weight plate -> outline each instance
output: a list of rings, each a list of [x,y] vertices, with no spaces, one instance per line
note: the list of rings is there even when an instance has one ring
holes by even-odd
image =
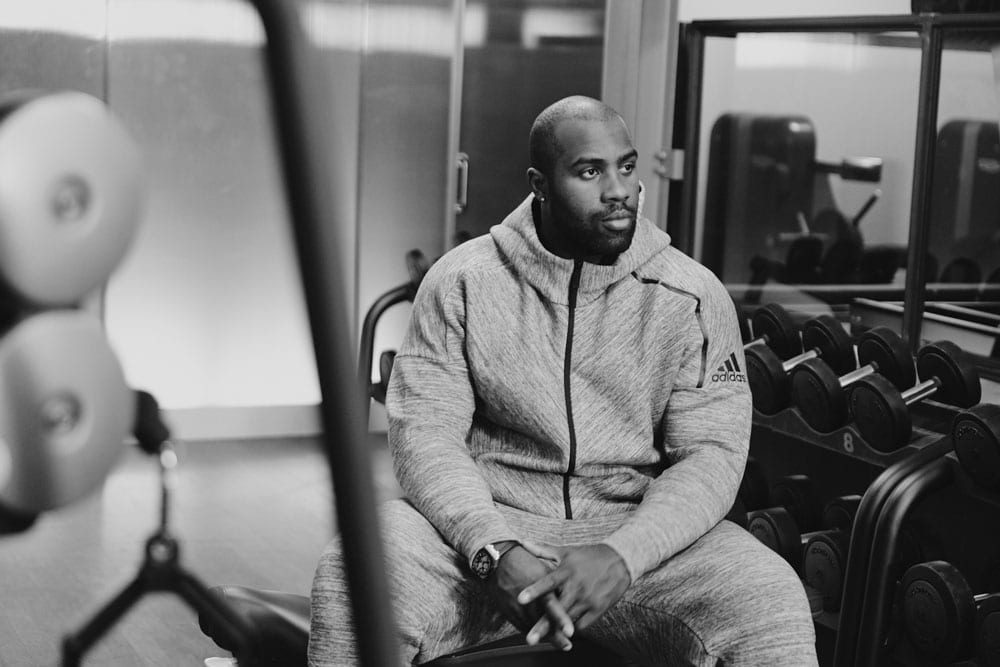
[[[839,378],[822,359],[810,359],[795,367],[791,373],[791,395],[797,408],[805,421],[816,431],[828,433],[844,425],[849,419],[846,393],[840,385]]]
[[[769,509],[750,512],[747,518],[748,524],[747,528],[748,532],[773,551],[777,553],[794,567],[798,569],[801,559],[801,539],[799,529],[791,515],[783,508],[769,508]]]
[[[802,350],[801,340],[798,329],[788,312],[781,305],[772,303],[763,306],[755,310],[751,317],[752,331],[755,338],[765,337],[767,346],[781,359],[787,359],[799,354]]]
[[[825,529],[840,529],[850,534],[855,516],[862,500],[862,495],[852,494],[834,498],[827,502],[823,509],[821,524]]]
[[[882,452],[890,452],[895,451],[907,444],[911,436],[912,426],[909,410],[895,386],[885,378],[879,375],[871,375],[852,384],[848,391],[849,412],[860,434],[872,448]]]
[[[837,375],[843,375],[856,368],[854,347],[850,337],[841,323],[831,316],[827,315],[821,315],[807,321],[803,326],[802,335],[802,342],[804,350],[817,350],[820,356]]]
[[[970,647],[971,630],[976,614],[975,603],[967,582],[958,570],[947,561],[932,561],[911,566],[906,572],[901,582],[903,623],[906,635],[913,645],[937,664],[947,664],[966,653]]]
[[[747,368],[747,377],[751,390],[753,407],[764,414],[774,414],[790,404],[790,387],[788,374],[779,358],[769,347],[762,345],[752,345],[745,350],[745,357]]]
[[[35,513],[65,505],[87,494],[102,482],[124,448],[124,441],[134,423],[135,397],[125,384],[122,370],[96,318],[82,311],[48,311],[23,320],[0,341],[0,503],[20,512]]]
[[[963,361],[964,353],[958,345],[949,341],[938,341],[924,346],[917,352],[917,375],[924,381],[935,377],[942,383],[931,398],[936,401],[966,408],[973,406],[981,401],[981,386],[978,373],[972,365]]]
[[[879,374],[887,378],[900,390],[904,390],[917,384],[913,358],[905,341],[890,328],[882,326],[873,328],[865,332],[858,341],[857,352],[859,365],[872,364],[877,367]]]
[[[955,452],[964,470],[978,485],[988,489],[1000,490],[1000,406],[991,404],[980,404],[957,414],[952,422],[951,435]]]
[[[805,582],[820,592],[823,599],[823,609],[827,611],[839,611],[843,584],[843,577],[849,545],[849,533],[839,530],[821,532],[810,537],[803,550],[802,576]]]
[[[71,306],[106,282],[132,241],[141,209],[140,157],[136,146],[103,102],[84,93],[68,92],[33,98],[6,115],[0,123],[0,273],[7,285],[25,301],[44,306]]]

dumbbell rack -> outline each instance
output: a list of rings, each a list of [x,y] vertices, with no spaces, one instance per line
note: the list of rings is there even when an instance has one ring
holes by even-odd
[[[946,555],[963,570],[979,571],[1000,563],[1000,540],[981,531],[1000,510],[1000,495],[979,489],[962,471],[953,453],[948,429],[959,408],[928,400],[913,408],[913,437],[905,447],[886,453],[872,446],[850,424],[827,434],[812,430],[794,407],[774,415],[754,414],[751,453],[771,479],[791,473],[808,474],[816,483],[817,496],[827,498],[854,492],[864,496],[855,522],[844,577],[843,601],[839,612],[822,611],[814,615],[821,664],[852,665],[881,663],[864,661],[877,654],[886,627],[885,616],[891,609],[892,584],[900,574],[891,562],[909,535],[911,555],[923,560],[941,556],[947,541],[960,553]],[[895,524],[878,523],[885,511],[897,507],[894,495],[927,466],[948,467],[948,472],[938,472],[931,485],[937,509],[925,507],[915,514],[912,496],[903,513],[894,515]],[[925,523],[948,523],[948,540],[925,539],[922,535]],[[987,589],[994,583],[975,576],[970,582]],[[940,518],[950,513],[964,520],[941,522]],[[972,539],[970,526],[980,525],[980,534]],[[872,614],[880,615],[880,623],[873,623]]]

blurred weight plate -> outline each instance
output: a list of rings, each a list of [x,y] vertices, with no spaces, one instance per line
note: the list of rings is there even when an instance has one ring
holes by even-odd
[[[47,307],[72,305],[106,281],[129,247],[135,231],[142,203],[142,183],[139,151],[119,121],[100,100],[80,92],[62,92],[42,96],[10,98],[0,104],[0,278],[24,300]]]
[[[0,341],[0,504],[22,513],[37,513],[73,502],[99,486],[118,458],[134,422],[135,400],[133,392],[126,385],[122,370],[96,318],[82,311],[48,311],[23,320]]]

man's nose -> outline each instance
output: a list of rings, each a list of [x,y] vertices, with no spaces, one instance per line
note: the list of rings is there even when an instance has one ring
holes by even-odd
[[[604,187],[602,193],[602,201],[608,201],[623,202],[627,200],[630,193],[627,181],[624,175],[620,174],[616,169],[607,173],[604,183]]]

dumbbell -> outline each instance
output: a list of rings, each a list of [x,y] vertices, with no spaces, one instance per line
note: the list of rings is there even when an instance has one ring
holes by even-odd
[[[853,518],[860,501],[860,496],[849,495],[832,499],[823,507],[822,518],[795,518],[796,508],[780,506],[754,511],[748,514],[748,531],[792,565],[812,587],[820,591],[823,596],[824,608],[832,610],[839,606],[843,568],[846,558]]]
[[[897,388],[904,389],[913,385],[916,380],[913,360],[907,344],[899,335],[887,327],[875,327],[862,334],[857,343],[858,369],[839,377],[826,362],[820,359],[809,359],[791,370],[791,391],[795,404],[805,421],[814,429],[820,432],[829,432],[849,422],[848,400],[845,389],[862,378],[878,373],[889,380]]]
[[[752,393],[754,408],[765,414],[773,414],[788,406],[791,400],[791,386],[789,372],[798,365],[810,359],[821,358],[838,374],[844,374],[855,368],[855,356],[853,343],[841,324],[832,316],[823,315],[807,320],[802,329],[802,342],[805,352],[783,361],[770,348],[763,346],[753,346],[745,350],[748,378]]]
[[[796,356],[801,352],[802,347],[798,328],[786,309],[775,303],[770,303],[755,309],[751,316],[751,325],[754,338],[744,341],[744,351],[756,346],[765,346],[769,349],[780,359],[785,359]]]
[[[822,525],[823,529],[804,537],[804,542],[800,574],[805,582],[822,594],[823,609],[827,611],[837,611],[840,607],[844,576],[854,518],[861,501],[861,495],[852,494],[832,499],[824,507]]]
[[[908,406],[932,396],[938,401],[963,408],[971,407],[980,401],[981,389],[978,373],[974,367],[963,360],[961,348],[947,340],[924,345],[917,353],[916,367],[920,383],[902,392],[887,379],[877,374],[860,379],[850,387],[848,400],[851,415],[861,435],[873,449],[885,452],[894,451],[907,444],[911,436],[912,424]]]
[[[990,404],[980,404],[959,413],[953,419],[951,433],[954,450],[964,471],[981,487],[995,491],[1000,490],[1000,405]]]
[[[0,508],[22,516],[34,515],[73,502],[95,489],[124,451],[125,441],[133,425],[136,408],[135,394],[127,387],[121,366],[108,343],[100,321],[90,313],[78,310],[51,310],[32,315],[15,326],[0,341],[0,439]]]
[[[974,595],[967,581],[958,569],[947,561],[936,560],[917,564],[907,569],[903,576],[896,594],[896,610],[905,636],[918,653],[929,658],[932,663],[944,665],[976,656],[980,665],[1000,665],[1000,593]]]
[[[769,507],[750,511],[747,516],[747,530],[759,540],[781,556],[798,570],[801,562],[802,548],[801,534],[805,531],[810,531],[819,527],[820,512],[812,482],[807,475],[795,474],[782,477],[771,488],[769,496]]]
[[[0,99],[0,281],[20,303],[49,308],[74,306],[106,282],[132,243],[142,208],[143,180],[139,150],[123,126],[101,100],[77,91],[43,95],[19,94]]]

